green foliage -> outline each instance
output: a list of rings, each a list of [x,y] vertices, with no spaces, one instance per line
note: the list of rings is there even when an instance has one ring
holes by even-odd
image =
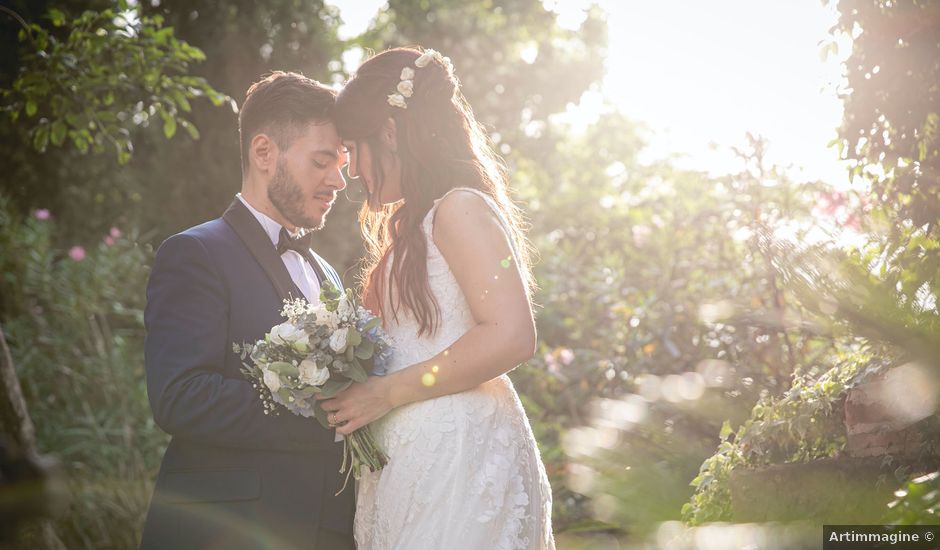
[[[191,110],[190,100],[206,96],[216,107],[229,99],[215,90],[202,77],[190,76],[191,66],[206,59],[201,51],[175,38],[173,28],[164,26],[162,17],[139,17],[134,10],[87,11],[70,22],[61,10],[52,7],[47,16],[54,28],[48,29],[34,23],[20,30],[19,37],[26,49],[19,72],[10,89],[2,90],[3,109],[13,121],[21,120],[29,126],[29,136],[33,147],[44,153],[50,145],[61,146],[69,141],[80,153],[99,152],[113,146],[120,164],[128,162],[133,151],[132,130],[139,126],[160,125],[165,138],[173,138],[179,126],[195,140],[200,136],[197,128],[187,117]]]
[[[847,390],[865,378],[886,368],[886,364],[863,350],[843,350],[836,357],[836,363],[817,376],[813,372],[795,376],[793,385],[780,399],[766,393],[752,410],[749,418],[735,430],[726,422],[719,433],[721,442],[716,453],[703,462],[699,474],[692,482],[697,492],[683,508],[684,519],[695,526],[707,522],[734,520],[731,514],[730,476],[737,467],[751,469],[772,464],[803,462],[836,455],[845,444],[845,432],[841,407]]]
[[[54,219],[40,219],[45,213],[25,218],[10,211],[9,202],[0,195],[0,262],[3,323],[30,413],[36,427],[39,451],[54,455],[63,464],[71,495],[70,508],[55,528],[68,548],[134,548],[166,438],[154,425],[148,405],[143,370],[143,315],[144,289],[151,253],[135,245],[136,234],[126,239],[116,231],[94,246],[62,249],[52,241],[57,229]]]
[[[940,36],[936,31],[940,18],[940,9],[936,1],[908,0],[841,0],[836,4],[840,17],[832,31],[854,37],[851,54],[845,62],[847,85],[842,94],[845,112],[838,142],[842,157],[854,161],[853,174],[864,174],[871,184],[871,198],[874,203],[886,206],[900,218],[918,227],[929,225],[936,237],[936,222],[940,217],[940,136],[938,130],[937,86],[940,81],[940,65],[937,61]]]
[[[661,521],[679,519],[681,506],[693,495],[689,483],[711,451],[723,421],[743,422],[760,394],[780,395],[790,386],[794,372],[808,371],[826,349],[826,340],[803,328],[792,293],[786,292],[771,258],[759,245],[778,229],[791,227],[796,240],[814,228],[811,204],[821,185],[794,183],[763,161],[765,143],[755,138],[741,151],[743,171],[720,179],[677,169],[668,161],[644,164],[636,159],[643,146],[638,127],[611,112],[583,134],[560,138],[556,148],[535,160],[518,152],[512,155],[514,183],[532,218],[532,237],[542,256],[536,267],[539,332],[546,356],[513,373],[553,477],[558,526],[575,528],[582,519],[597,518],[633,533],[644,533]],[[625,402],[634,420],[627,422],[603,409],[622,410]],[[685,398],[675,392],[681,386],[689,392]]]
[[[898,278],[909,277],[911,273],[897,267],[888,268],[882,260],[880,271],[872,269],[879,264],[871,257],[872,251],[883,250],[877,243],[866,249],[841,252],[825,246],[802,247],[778,242],[768,246],[782,283],[801,304],[803,325],[831,339],[832,350],[822,357],[834,365],[817,378],[813,370],[797,373],[792,388],[779,400],[768,396],[755,406],[749,419],[733,433],[727,423],[723,429],[718,452],[703,463],[699,476],[693,482],[697,492],[683,512],[688,522],[695,524],[731,520],[729,483],[732,470],[739,468],[753,469],[772,464],[804,462],[837,455],[845,443],[842,404],[848,389],[874,375],[910,361],[917,361],[937,369],[936,358],[940,343],[940,320],[935,307],[926,302],[926,295],[908,296]],[[936,439],[933,426],[925,423],[922,427],[927,442]],[[921,238],[917,246],[933,247],[928,238]],[[922,452],[931,456],[937,451],[928,444]]]
[[[216,88],[241,103],[250,85],[274,69],[296,71],[326,83],[342,80],[343,43],[336,37],[340,22],[337,9],[321,0],[228,0],[222,5],[216,0],[163,0],[159,3],[140,2],[143,15],[164,17],[165,25],[172,27],[179,38],[203,51],[209,61],[194,68],[193,75],[204,78]],[[217,109],[203,103],[193,105],[193,119],[201,131],[201,139],[190,147],[182,147],[176,140],[148,139],[146,155],[138,155],[129,166],[134,183],[139,181],[142,209],[136,223],[142,228],[155,231],[155,244],[172,233],[221,215],[241,186],[241,165],[236,116],[230,109]],[[362,252],[354,213],[356,205],[340,199],[329,217],[327,227],[317,235],[316,249],[342,273],[357,261]]]
[[[888,504],[888,510],[885,516],[885,522],[889,524],[908,525],[937,525],[940,518],[938,514],[940,506],[940,472],[931,472],[931,473],[913,478],[894,493],[897,499]]]
[[[844,94],[845,114],[838,144],[843,157],[854,161],[852,175],[864,175],[871,184],[870,203],[860,212],[871,237],[867,246],[841,253],[825,247],[765,246],[787,290],[793,293],[807,315],[808,327],[832,337],[835,349],[842,350],[831,358],[834,366],[820,377],[797,376],[790,391],[781,399],[765,398],[754,409],[750,418],[734,432],[723,428],[719,451],[704,463],[694,483],[698,491],[683,511],[691,523],[731,519],[729,481],[733,469],[817,459],[837,454],[844,441],[840,402],[849,387],[867,375],[913,360],[935,367],[940,341],[940,320],[936,305],[940,274],[936,220],[940,217],[940,143],[937,136],[936,90],[940,69],[936,62],[937,34],[926,31],[939,20],[937,2],[852,0],[837,2],[840,18],[833,31],[854,36],[853,50],[846,62],[848,85]],[[935,476],[912,480],[893,505],[888,520],[903,523],[931,522],[934,493],[929,492]],[[835,40],[825,46],[827,51],[835,49]]]
[[[379,51],[388,47],[418,44],[436,49],[452,59],[464,93],[473,107],[477,117],[497,134],[495,141],[515,147],[526,141],[536,141],[525,146],[542,148],[549,146],[538,138],[547,137],[548,116],[565,110],[567,103],[574,102],[603,77],[603,50],[606,46],[607,30],[603,15],[598,9],[590,10],[580,29],[570,30],[558,27],[555,14],[545,9],[542,2],[510,0],[474,2],[455,2],[447,0],[391,0],[370,31],[355,41],[357,45]],[[523,51],[533,56],[524,59]]]

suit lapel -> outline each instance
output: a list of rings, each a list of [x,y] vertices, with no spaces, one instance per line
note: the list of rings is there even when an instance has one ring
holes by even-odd
[[[321,287],[324,282],[328,281],[336,285],[336,281],[328,275],[328,271],[319,255],[314,252],[312,248],[307,248],[307,260],[311,265],[315,272]]]
[[[292,280],[287,269],[261,225],[248,209],[236,198],[223,215],[223,220],[230,225],[235,232],[244,243],[269,278],[279,297],[284,301],[303,296]]]

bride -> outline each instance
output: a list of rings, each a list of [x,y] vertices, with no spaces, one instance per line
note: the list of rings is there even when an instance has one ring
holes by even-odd
[[[507,372],[533,355],[536,337],[529,295],[532,281],[519,212],[508,197],[503,167],[463,96],[449,60],[434,51],[396,47],[366,60],[338,97],[333,118],[349,152],[349,175],[362,181],[369,197],[359,217],[371,259],[364,271],[363,302],[382,315],[395,346],[395,357],[386,376],[373,377],[322,403],[338,433],[347,434],[368,423],[390,460],[384,470],[364,474],[358,486],[355,535],[359,549],[552,549],[551,492],[531,429]]]

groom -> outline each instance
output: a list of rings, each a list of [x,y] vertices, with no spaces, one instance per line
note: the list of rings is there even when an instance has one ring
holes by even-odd
[[[239,115],[243,177],[241,191],[221,218],[193,227],[166,240],[157,253],[147,291],[146,326],[146,373],[149,398],[156,423],[172,437],[161,464],[141,543],[141,549],[352,549],[353,489],[334,497],[341,484],[342,443],[334,443],[334,431],[324,429],[313,418],[304,419],[283,411],[278,417],[265,415],[258,393],[241,373],[241,361],[232,344],[258,341],[280,318],[281,301],[292,296],[318,301],[320,283],[329,280],[342,289],[338,274],[309,247],[309,232],[320,227],[338,192],[346,187],[341,171],[346,156],[330,116],[336,92],[299,74],[276,72],[250,87]]]

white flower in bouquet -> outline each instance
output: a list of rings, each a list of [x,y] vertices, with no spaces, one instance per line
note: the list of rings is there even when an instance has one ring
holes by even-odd
[[[345,349],[347,344],[348,328],[337,329],[330,337],[329,344],[330,349],[337,353],[342,353]]]
[[[276,393],[280,390],[281,386],[281,382],[278,374],[270,370],[263,369],[263,379],[264,383],[272,393]]]
[[[337,329],[340,323],[340,318],[337,312],[329,311],[324,304],[320,303],[314,311],[317,326],[318,325],[325,326],[332,330]]]
[[[318,387],[324,384],[330,377],[330,370],[326,367],[319,367],[316,362],[310,359],[304,359],[299,366],[299,378],[302,383],[309,385]]]
[[[270,341],[282,341],[290,345],[299,352],[304,353],[308,348],[307,342],[309,337],[304,329],[289,322],[285,322],[276,326],[271,329],[270,336]]]
[[[348,321],[355,311],[355,309],[348,299],[343,298],[339,300],[336,312],[340,319],[344,321]]]

